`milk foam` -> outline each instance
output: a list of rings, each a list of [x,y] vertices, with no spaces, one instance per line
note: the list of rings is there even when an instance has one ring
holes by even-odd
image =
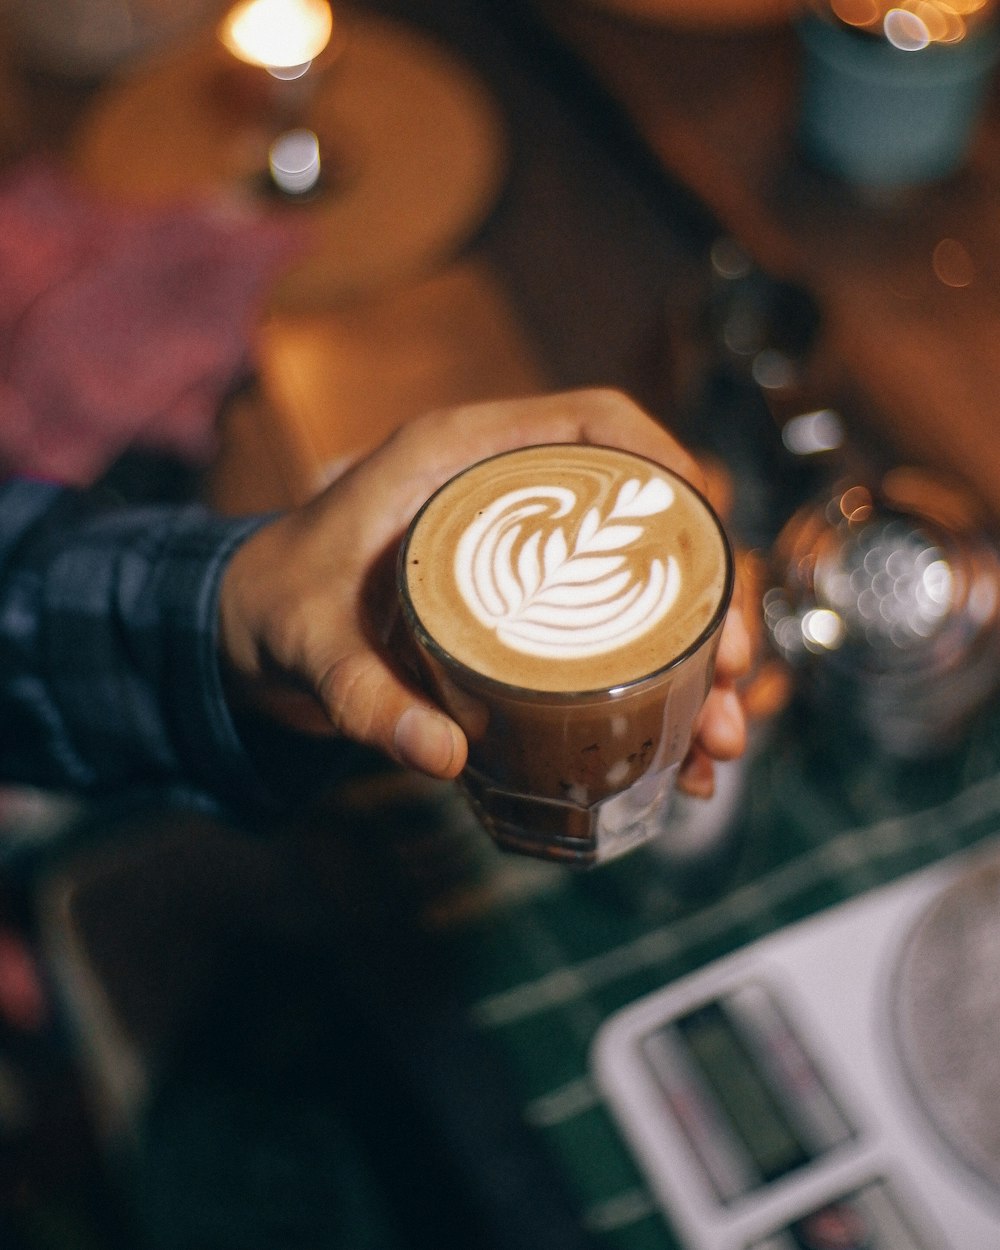
[[[668,666],[716,628],[725,609],[732,569],[727,542],[709,506],[688,484],[654,462],[612,448],[565,444],[523,448],[482,462],[455,477],[427,501],[411,528],[402,555],[404,606],[418,632],[471,672],[519,689],[569,693],[619,687]]]
[[[509,491],[487,507],[465,528],[454,554],[454,575],[460,594],[472,614],[506,646],[536,658],[581,659],[615,650],[642,636],[664,619],[678,599],[683,579],[675,557],[651,558],[638,570],[627,560],[627,552],[646,536],[646,519],[668,510],[674,504],[674,488],[665,478],[652,474],[644,480],[634,477],[624,482],[606,515],[593,505],[585,511],[578,525],[569,524],[580,504],[576,491],[556,485],[534,485]]]

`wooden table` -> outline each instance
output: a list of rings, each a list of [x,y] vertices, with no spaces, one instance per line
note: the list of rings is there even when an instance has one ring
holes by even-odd
[[[255,212],[280,216],[307,237],[307,245],[271,294],[256,337],[257,385],[238,396],[224,411],[221,453],[209,476],[210,501],[227,512],[250,511],[301,502],[348,462],[372,448],[403,421],[429,408],[545,389],[548,380],[493,268],[463,252],[502,192],[508,165],[506,125],[493,97],[463,57],[406,23],[344,8],[347,46],[308,104],[304,119],[351,151],[354,166],[344,184],[299,205],[250,199]],[[85,185],[126,205],[159,205],[196,197],[246,206],[253,171],[266,168],[268,121],[246,84],[208,27],[104,82],[78,108],[65,147],[67,162]]]
[[[260,327],[260,383],[255,391],[236,400],[225,413],[221,453],[211,476],[212,503],[229,513],[302,502],[352,460],[369,451],[405,421],[432,408],[545,390],[548,378],[492,269],[474,256],[380,298],[348,308],[276,312]]]
[[[696,193],[766,270],[805,285],[819,301],[825,325],[821,350],[851,395],[851,418],[889,442],[900,458],[950,470],[972,485],[995,517],[1000,517],[1000,441],[994,435],[1000,380],[1000,99],[992,92],[966,169],[947,182],[876,203],[808,167],[798,155],[794,138],[801,62],[796,36],[788,21],[740,31],[699,31],[634,20],[581,0],[541,0],[546,19],[585,60],[626,111],[662,165]]]
[[[966,170],[948,182],[884,203],[869,202],[804,165],[794,146],[800,52],[790,22],[759,23],[738,31],[671,26],[617,14],[612,0],[522,0],[495,9],[532,12],[579,58],[618,105],[658,166],[698,198],[771,274],[805,284],[820,303],[823,319],[820,376],[831,379],[831,395],[816,398],[847,405],[857,429],[887,439],[896,457],[950,470],[972,485],[994,516],[1000,519],[1000,441],[993,437],[995,398],[1000,391],[1000,100],[992,93]],[[352,309],[281,310],[262,327],[261,415],[250,417],[245,399],[229,417],[229,427],[251,451],[241,466],[225,455],[216,494],[227,508],[300,499],[341,458],[362,451],[395,424],[427,406],[593,381],[629,385],[628,369],[590,350],[618,338],[617,357],[657,356],[657,325],[645,312],[628,325],[621,310],[644,301],[652,308],[672,281],[646,207],[633,192],[619,231],[611,233],[606,157],[589,184],[605,191],[599,248],[584,227],[555,238],[543,201],[520,212],[517,231],[533,216],[540,222],[523,252],[555,310],[540,305],[526,316],[522,296],[528,280],[499,272],[492,254],[476,249]],[[45,130],[66,130],[49,89],[26,101],[7,89],[0,150],[8,160]],[[540,342],[586,302],[599,328],[565,369],[554,369]],[[95,102],[83,88],[68,97],[77,137]],[[574,323],[561,334],[566,343],[583,342]],[[643,288],[642,266],[660,269]],[[560,185],[552,180],[543,193],[550,201]]]

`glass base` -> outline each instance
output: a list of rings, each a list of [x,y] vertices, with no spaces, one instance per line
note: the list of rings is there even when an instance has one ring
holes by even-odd
[[[480,822],[501,849],[582,868],[592,867],[627,853],[661,835],[679,764],[643,776],[629,789],[589,805],[516,793],[501,787],[474,769],[468,767],[459,780]]]

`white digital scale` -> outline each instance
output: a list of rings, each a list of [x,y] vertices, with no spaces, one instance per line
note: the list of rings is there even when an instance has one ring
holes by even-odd
[[[1000,1250],[1000,842],[992,841],[776,933],[624,1008],[606,1021],[595,1040],[592,1061],[598,1086],[668,1220],[688,1250]]]

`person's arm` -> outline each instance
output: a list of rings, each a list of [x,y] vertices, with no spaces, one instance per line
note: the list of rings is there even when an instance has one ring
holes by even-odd
[[[392,572],[395,550],[411,517],[433,490],[459,469],[495,452],[537,441],[608,442],[652,457],[699,483],[699,467],[671,436],[623,396],[611,391],[586,391],[448,410],[415,419],[304,507],[268,519],[227,520],[199,507],[102,507],[91,497],[35,482],[12,482],[0,487],[0,778],[80,791],[181,783],[245,810],[274,796],[253,759],[279,782],[287,779],[270,751],[248,753],[245,742],[281,740],[289,764],[286,794],[326,785],[345,764],[344,740],[436,777],[455,777],[465,763],[466,743],[462,730],[415,687],[390,643],[397,610]],[[684,775],[691,789],[711,789],[711,760],[735,756],[743,750],[745,726],[734,684],[749,662],[747,636],[738,606],[731,610],[722,634],[714,688],[707,699]]]
[[[489,455],[530,443],[583,442],[613,444],[657,460],[705,489],[699,465],[667,431],[618,391],[592,389],[527,399],[499,401],[439,411],[410,422],[308,505],[262,528],[237,550],[222,582],[221,636],[234,698],[312,732],[340,735],[378,750],[401,763],[437,777],[455,777],[464,765],[467,746],[463,731],[414,686],[388,642],[396,611],[393,557],[409,521],[432,491],[459,470]],[[738,756],[745,746],[745,720],[735,686],[750,664],[749,640],[737,595],[721,635],[714,684],[699,718],[694,744],[677,783],[692,793],[711,794],[714,761]]]
[[[0,776],[3,780],[84,792],[112,791],[128,786],[182,784],[225,801],[265,800],[265,788],[242,747],[222,692],[217,655],[217,596],[221,574],[235,548],[261,524],[261,520],[226,520],[198,507],[120,507],[89,494],[35,481],[13,480],[0,486]]]

